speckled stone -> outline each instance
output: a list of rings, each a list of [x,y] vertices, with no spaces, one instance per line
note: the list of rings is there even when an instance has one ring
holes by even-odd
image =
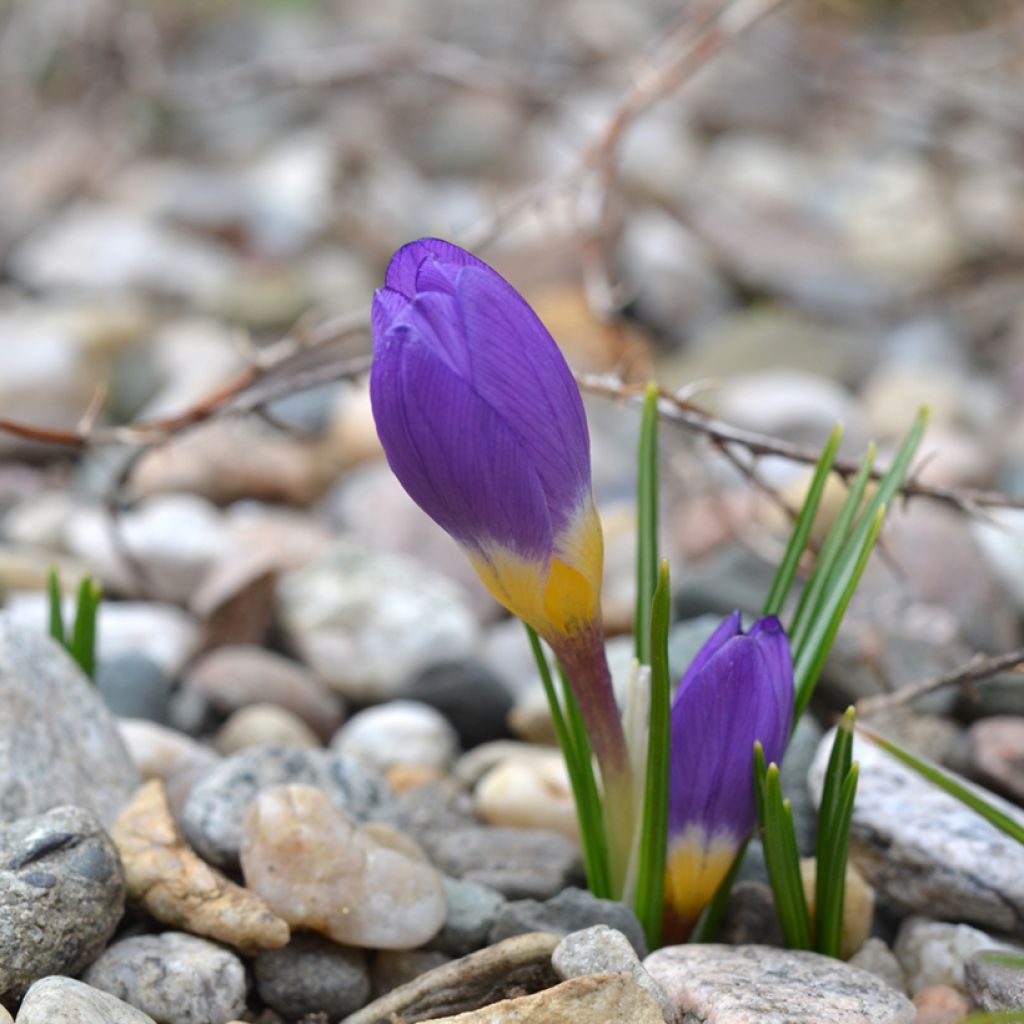
[[[112,995],[106,992],[65,976],[51,976],[40,980],[29,989],[18,1011],[18,1024],[105,1024],[155,1024],[153,1018]]]
[[[960,921],[1024,937],[1024,847],[869,741],[857,737],[854,743],[854,759],[860,763],[860,778],[851,827],[851,857],[882,901],[902,910]],[[808,778],[813,792],[818,798],[834,734],[830,733],[823,740]],[[1024,825],[1024,811],[977,787],[972,787],[1010,817]]]
[[[113,995],[148,1014],[162,1024],[217,1024],[240,1015],[245,1008],[246,976],[242,961],[231,952],[212,942],[179,932],[165,932],[158,935],[143,935],[123,939],[110,946],[86,971],[82,980]]]
[[[79,807],[65,807],[0,826],[0,995],[21,996],[32,983],[48,975],[77,973],[101,953],[117,926],[124,907],[125,883],[116,847],[91,814]]]
[[[233,866],[237,864],[245,812],[251,800],[265,789],[282,784],[304,784],[319,787],[338,805],[358,820],[363,820],[372,812],[379,812],[391,798],[384,782],[369,770],[341,754],[320,750],[302,750],[270,744],[245,750],[222,761],[193,787],[184,806],[181,823],[186,839],[203,858],[218,866]]]
[[[967,991],[974,1003],[983,1010],[990,1011],[1005,1009],[1024,1009],[1024,959],[1018,954],[1017,959],[1012,961],[997,954],[982,952],[971,957],[964,965],[964,977]]]
[[[731,947],[713,944],[667,947],[650,955],[644,962],[645,968],[663,987],[687,1024],[882,1024],[915,1024],[916,1014],[909,1000],[873,975],[839,961],[810,952],[783,950],[762,946]]]
[[[643,967],[630,940],[621,932],[605,925],[596,926],[572,932],[563,938],[552,955],[552,965],[562,980],[606,973],[620,973],[628,975],[655,999],[666,1022],[673,1024],[680,1016],[662,988]]]
[[[42,630],[16,626],[5,614],[0,616],[0,822],[38,814],[63,804],[86,807],[108,828],[138,783],[138,775],[119,736],[113,720],[94,687],[61,647],[48,638]]]

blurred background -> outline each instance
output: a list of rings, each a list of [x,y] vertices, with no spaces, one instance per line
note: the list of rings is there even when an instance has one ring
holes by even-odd
[[[292,650],[327,677],[353,648],[313,632],[338,612],[335,585],[352,570],[351,551],[402,551],[469,588],[477,585],[457,551],[405,500],[380,460],[362,378],[369,299],[394,248],[418,235],[439,235],[476,249],[526,294],[579,371],[629,383],[654,376],[729,422],[813,450],[841,419],[846,457],[857,458],[872,437],[887,451],[923,402],[933,414],[917,482],[948,491],[905,508],[864,586],[832,671],[835,704],[928,674],[974,650],[1000,650],[1017,643],[1024,595],[1024,524],[1017,508],[981,507],[974,488],[1024,495],[1024,12],[1014,0],[689,0],[8,0],[0,5],[0,416],[26,428],[0,431],[0,580],[11,614],[39,615],[48,565],[98,574],[113,597],[101,635],[108,658],[140,644],[172,679],[198,651],[230,643],[266,643]],[[700,435],[665,426],[665,545],[675,559],[679,616],[758,606],[807,469],[793,460],[752,458],[741,444],[724,453]],[[590,395],[596,479],[609,542],[607,609],[613,630],[629,629],[635,410],[626,402]],[[438,632],[447,656],[502,644],[475,624]],[[394,691],[352,683],[346,696],[372,701]],[[365,602],[396,573],[363,579]],[[470,618],[491,620],[495,609],[476,600]]]

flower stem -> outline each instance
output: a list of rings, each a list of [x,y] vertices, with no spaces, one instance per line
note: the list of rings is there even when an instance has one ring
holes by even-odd
[[[597,626],[571,636],[559,638],[555,651],[578,704],[602,777],[604,800],[604,815],[613,888],[620,896],[626,878],[635,822],[635,793],[625,736],[612,685],[601,629]]]

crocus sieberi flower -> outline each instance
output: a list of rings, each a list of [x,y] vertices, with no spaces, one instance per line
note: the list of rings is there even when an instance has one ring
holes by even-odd
[[[460,544],[493,597],[547,640],[562,662],[581,709],[607,789],[627,789],[628,759],[604,653],[599,601],[604,546],[591,490],[589,437],[581,396],[571,372],[553,339],[524,298],[492,268],[461,248],[438,239],[421,239],[397,250],[387,270],[384,287],[375,293],[372,312],[374,353],[369,389],[377,430],[391,468],[413,500]]]
[[[760,619],[744,634],[739,612],[735,612],[718,627],[699,652],[682,679],[671,706],[668,829],[665,893],[665,939],[678,942],[687,936],[702,908],[710,901],[756,821],[753,774],[753,749],[756,740],[762,744],[767,762],[780,762],[788,739],[794,702],[792,659],[785,631],[774,615]]]

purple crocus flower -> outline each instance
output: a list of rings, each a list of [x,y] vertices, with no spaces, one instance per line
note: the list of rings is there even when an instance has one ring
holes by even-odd
[[[597,619],[603,555],[601,533],[591,494],[589,439],[581,398],[573,376],[553,339],[525,300],[496,272],[468,252],[438,239],[422,239],[400,248],[393,257],[373,303],[374,358],[370,382],[374,419],[390,466],[413,500],[462,545],[486,585],[499,601],[554,643],[565,632],[586,628]]]
[[[384,287],[375,293],[372,311],[374,353],[369,389],[377,430],[391,468],[413,500],[462,546],[486,586],[498,601],[545,637],[559,656],[575,691],[607,786],[625,789],[628,758],[604,654],[599,602],[604,545],[591,491],[589,438],[582,401],[574,377],[553,339],[523,297],[493,269],[463,249],[439,239],[420,239],[397,250],[387,270]]]
[[[755,824],[756,813],[753,777],[753,746],[760,740],[768,762],[781,760],[790,730],[794,699],[792,659],[786,634],[775,616],[761,618],[744,634],[738,610],[718,627],[695,658],[680,683],[671,707],[668,830],[665,896],[665,939],[683,940],[699,914],[723,880],[739,848]]]

